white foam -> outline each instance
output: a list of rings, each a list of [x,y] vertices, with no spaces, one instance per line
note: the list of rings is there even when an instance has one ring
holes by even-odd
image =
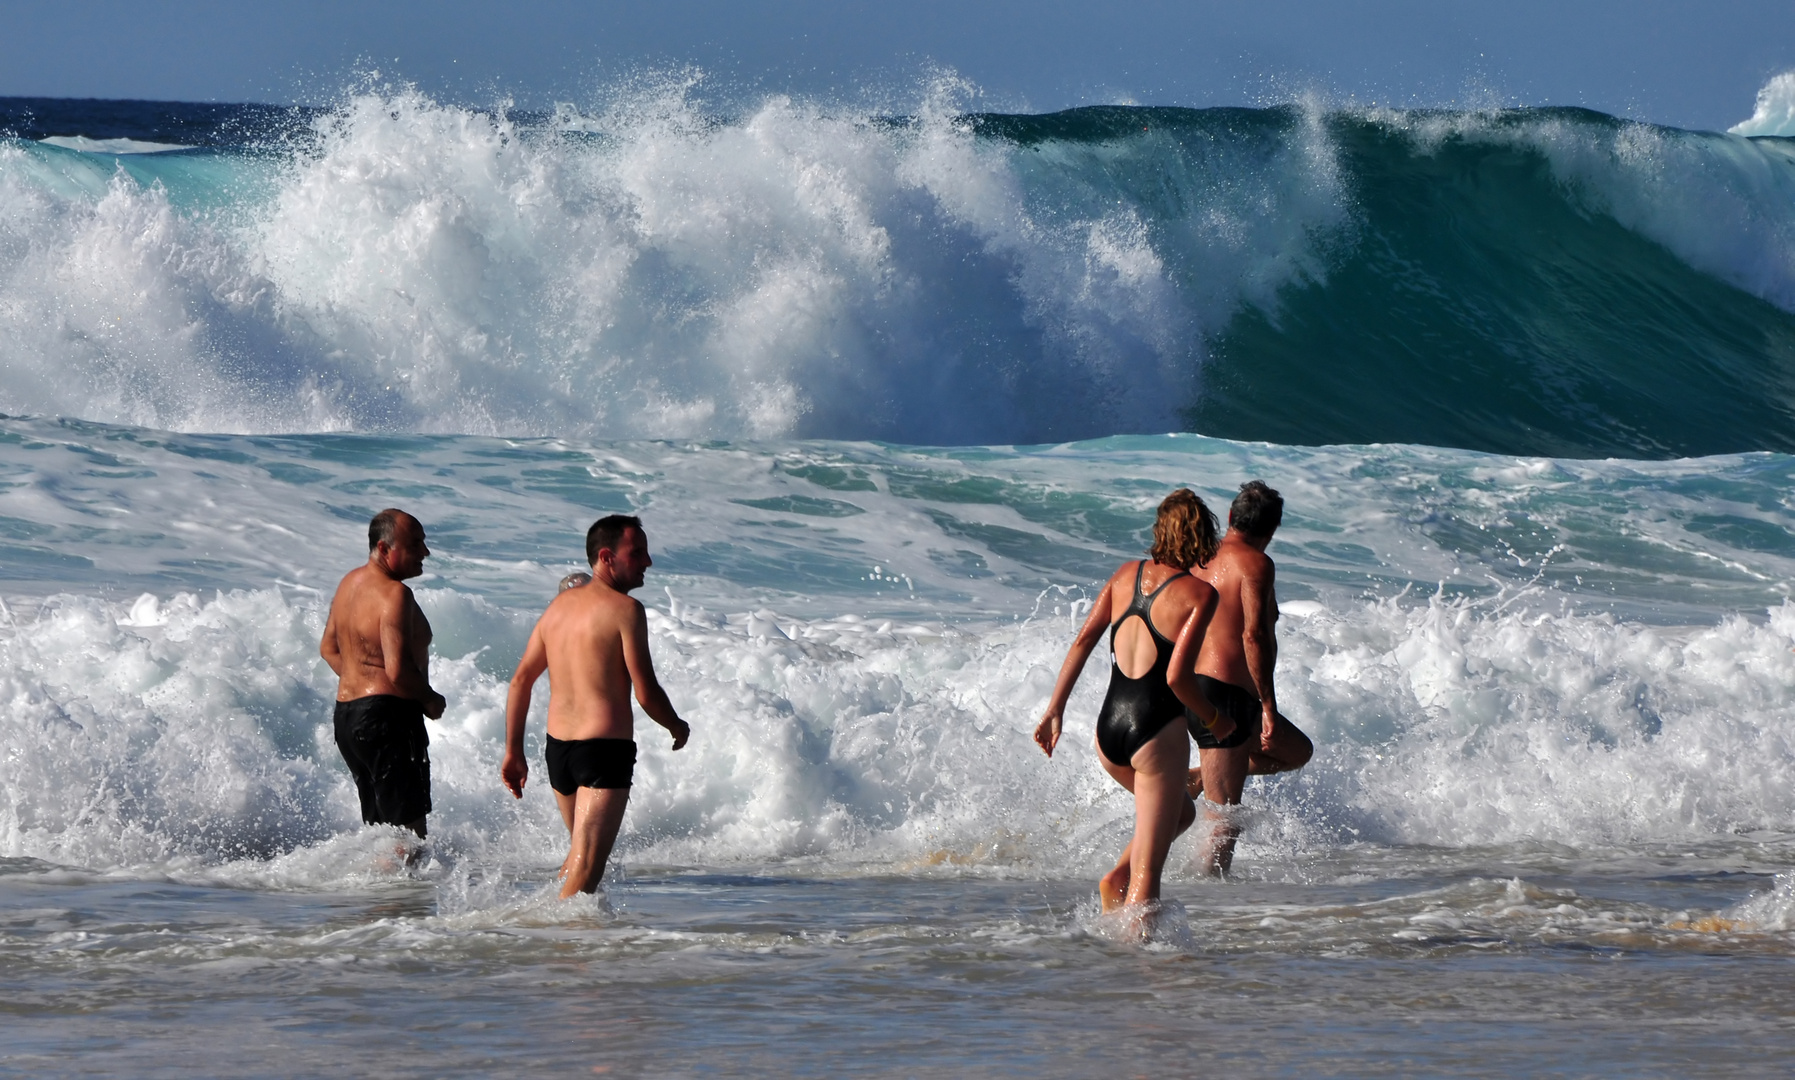
[[[157,142],[125,138],[97,139],[81,136],[51,136],[38,141],[44,144],[95,155],[130,155],[153,154],[192,149],[192,145]]]
[[[1220,501],[1243,476],[1263,475],[1298,507],[1278,536],[1280,706],[1316,738],[1317,759],[1301,773],[1253,784],[1241,865],[1262,866],[1350,843],[1445,845],[1685,843],[1786,826],[1794,812],[1795,604],[1777,600],[1795,568],[1784,547],[1761,539],[1783,522],[1789,460],[1771,454],[1665,463],[1540,462],[1425,448],[1271,448],[1171,436],[1041,450],[941,451],[817,444],[771,447],[436,438],[184,436],[63,421],[0,422],[0,513],[9,570],[37,575],[11,584],[0,625],[0,853],[86,868],[294,889],[407,876],[364,830],[329,727],[335,681],[315,652],[331,585],[365,556],[365,515],[391,499],[421,515],[436,550],[416,592],[437,633],[433,678],[452,704],[431,730],[436,805],[424,875],[436,882],[540,875],[560,861],[565,838],[539,769],[520,803],[497,785],[506,684],[534,619],[579,555],[582,526],[611,504],[646,514],[658,563],[645,590],[657,668],[696,734],[678,754],[648,722],[622,855],[628,865],[801,863],[831,872],[1088,876],[1114,858],[1133,820],[1129,797],[1098,768],[1090,743],[1107,661],[1098,655],[1071,703],[1062,751],[1048,761],[1028,738],[1088,597],[1088,582],[1139,550],[1157,496],[1183,482]],[[1635,601],[1608,607],[1609,585],[1631,576]],[[1188,882],[1193,843],[1181,840],[1173,873]],[[1701,517],[1733,531],[1695,531]]]
[[[1592,617],[1501,611],[1488,604],[1436,601],[1417,608],[1386,602],[1323,609],[1283,628],[1281,705],[1314,735],[1320,751],[1307,771],[1265,786],[1248,821],[1243,857],[1275,850],[1300,830],[1310,843],[1353,838],[1446,846],[1546,841],[1575,845],[1712,835],[1786,822],[1795,811],[1795,758],[1782,723],[1795,703],[1795,605],[1777,608],[1765,624],[1735,618],[1708,629],[1669,632]],[[623,850],[634,860],[714,865],[800,858],[836,867],[901,865],[916,873],[1090,873],[1115,853],[1132,818],[1128,797],[1097,769],[1088,746],[1103,681],[1095,670],[1074,696],[1062,753],[1049,762],[1029,742],[1072,620],[922,634],[845,619],[801,620],[764,612],[721,618],[688,605],[650,619],[658,669],[695,733],[679,753],[647,722]],[[272,590],[169,598],[153,626],[98,601],[61,597],[14,626],[0,649],[0,722],[7,729],[6,804],[0,808],[0,853],[93,868],[141,866],[290,888],[403,873],[397,862],[357,839],[354,796],[330,739],[331,676],[315,656],[320,609]],[[468,659],[439,659],[433,677],[452,705],[431,728],[434,796],[432,852],[443,864],[536,869],[559,859],[560,827],[537,766],[522,804],[501,792],[496,776],[506,683]]]
[[[1328,140],[1312,122],[1278,146],[1222,153],[1205,167],[1180,170],[1189,220],[1151,223],[1099,177],[1153,148],[1088,146],[1055,159],[966,132],[958,118],[963,87],[948,79],[924,90],[914,122],[896,125],[864,112],[771,96],[720,124],[691,101],[692,83],[679,80],[621,91],[605,106],[537,130],[406,92],[356,94],[319,122],[310,148],[286,158],[231,159],[244,182],[223,183],[198,206],[176,205],[164,188],[85,162],[46,161],[33,144],[0,146],[0,353],[12,374],[0,389],[0,410],[209,431],[372,429],[661,437],[877,436],[916,443],[1027,442],[1173,428],[1196,393],[1201,331],[1221,325],[1242,298],[1264,301],[1291,276],[1320,273],[1312,241],[1346,219]]]
[[[1753,116],[1728,129],[1729,133],[1742,136],[1768,136],[1795,137],[1795,71],[1775,75],[1758,91]]]

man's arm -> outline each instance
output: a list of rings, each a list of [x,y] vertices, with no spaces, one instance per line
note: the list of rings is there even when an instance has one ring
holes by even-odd
[[[542,637],[539,623],[532,632],[509,687],[506,712],[506,750],[500,766],[501,779],[515,797],[521,799],[528,772],[528,766],[523,747],[524,732],[535,682],[547,668],[546,649]]]
[[[1271,560],[1266,558],[1263,573],[1246,574],[1241,580],[1241,597],[1243,620],[1243,650],[1247,665],[1262,705],[1262,744],[1273,737],[1277,712],[1273,676],[1276,659],[1273,600],[1275,567]]]
[[[633,615],[627,632],[622,635],[625,664],[634,687],[637,700],[650,718],[668,730],[674,736],[673,749],[678,750],[688,741],[690,726],[679,717],[655,675],[648,647],[648,632],[645,609],[641,603],[632,599]]]
[[[400,599],[383,612],[380,627],[382,657],[386,676],[401,696],[422,702],[426,716],[432,719],[440,718],[446,705],[445,700],[429,686],[425,673],[412,661],[414,603],[409,589],[401,587]]]
[[[1089,657],[1100,641],[1111,620],[1110,594],[1120,571],[1109,580],[1095,600],[1085,622],[1081,627],[1064,660],[1051,699],[1034,733],[1034,740],[1050,758],[1060,737],[1063,721],[1063,711]]]
[[[343,660],[338,642],[334,601],[328,614],[319,649],[320,654],[330,668],[341,679],[343,672]]]

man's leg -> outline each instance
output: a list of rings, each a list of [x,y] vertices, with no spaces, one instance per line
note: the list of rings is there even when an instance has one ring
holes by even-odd
[[[578,788],[574,794],[564,795],[555,790],[554,796],[566,828],[571,836],[573,830]],[[566,878],[568,865],[573,856],[570,840],[570,851],[557,871],[556,880],[562,880]]]
[[[629,788],[597,788],[581,787],[576,790],[569,855],[564,865],[565,874],[560,894],[561,899],[579,892],[591,893],[597,889],[620,828],[629,794]]]
[[[1205,798],[1210,804],[1239,805],[1249,762],[1249,746],[1243,745],[1230,749],[1202,749],[1199,753]],[[1229,871],[1239,829],[1235,822],[1210,810],[1207,815],[1213,826],[1205,841],[1201,857],[1212,875],[1223,876]]]
[[[1268,775],[1300,769],[1308,763],[1313,753],[1313,743],[1302,731],[1280,713],[1276,718],[1273,735],[1269,749],[1261,748],[1256,734],[1245,744],[1249,751],[1247,775]],[[1204,788],[1203,772],[1201,766],[1188,770],[1187,791],[1193,799],[1202,795]]]

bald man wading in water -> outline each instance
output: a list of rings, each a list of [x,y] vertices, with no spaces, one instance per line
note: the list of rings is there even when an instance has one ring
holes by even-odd
[[[447,704],[428,682],[428,651],[433,631],[404,581],[418,576],[429,553],[422,525],[413,516],[389,507],[375,515],[369,525],[369,555],[367,563],[344,576],[334,597],[319,652],[339,678],[334,720],[335,739],[356,784],[364,823],[401,825],[424,837],[426,816],[431,809],[428,739],[423,720],[440,718]]]

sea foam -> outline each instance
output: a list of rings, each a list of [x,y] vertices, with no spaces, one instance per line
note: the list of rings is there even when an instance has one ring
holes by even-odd
[[[1786,72],[1773,77],[1758,91],[1753,116],[1728,129],[1730,133],[1743,136],[1771,136],[1788,137],[1795,136],[1795,72]]]
[[[351,784],[331,741],[332,676],[315,652],[331,585],[364,555],[366,515],[394,500],[420,514],[435,552],[416,592],[436,631],[432,678],[451,703],[432,733],[431,874],[538,873],[560,859],[561,826],[540,774],[540,693],[528,743],[534,778],[520,803],[497,784],[507,682],[533,620],[578,556],[582,526],[605,509],[637,510],[647,519],[656,562],[644,591],[657,670],[696,735],[680,752],[648,721],[622,854],[626,865],[805,865],[835,871],[1044,876],[1093,874],[1118,852],[1133,821],[1129,797],[1097,767],[1091,742],[1107,661],[1098,653],[1072,700],[1060,752],[1046,759],[1029,738],[1094,583],[1145,547],[1152,505],[1177,483],[1194,483],[1218,505],[1242,476],[1265,476],[1293,506],[1279,537],[1279,704],[1318,744],[1308,769],[1253,784],[1242,865],[1291,869],[1295,855],[1355,843],[1425,845],[1690,843],[1787,826],[1795,760],[1786,720],[1795,701],[1795,606],[1781,596],[1795,552],[1773,540],[1790,459],[1766,455],[1681,463],[1552,463],[1419,448],[1293,450],[1163,436],[1040,450],[931,451],[846,444],[729,445],[367,436],[218,437],[8,419],[0,445],[6,565],[33,575],[11,587],[0,642],[0,725],[5,727],[0,853],[92,870],[313,887],[371,872]]]

